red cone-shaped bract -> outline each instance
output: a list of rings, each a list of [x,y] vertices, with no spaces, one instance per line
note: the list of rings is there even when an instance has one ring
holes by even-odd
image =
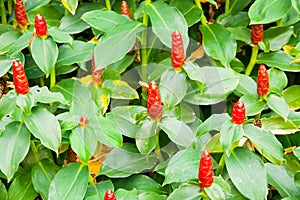
[[[113,191],[111,190],[107,190],[104,197],[104,200],[116,200],[116,198]]]
[[[121,10],[121,14],[128,16],[130,18],[132,18],[130,11],[128,7],[128,5],[126,1],[122,1]]]
[[[212,159],[210,153],[206,150],[204,150],[201,156],[200,161],[199,169],[198,173],[199,187],[202,188],[210,187],[213,183],[214,182],[213,171]]]
[[[15,88],[17,93],[20,94],[27,94],[29,91],[29,87],[28,80],[25,73],[24,68],[21,62],[19,61],[13,61],[12,65],[13,77]]]
[[[184,50],[184,46],[181,34],[178,30],[175,30],[172,34],[172,48],[171,57],[172,65],[175,69],[178,68],[182,67],[184,65],[185,55]]]
[[[47,24],[44,18],[41,14],[37,14],[35,18],[35,24],[34,22],[35,30],[37,35],[44,38],[47,34]]]
[[[253,24],[252,27],[251,37],[251,41],[255,44],[257,44],[257,43],[262,41],[263,40],[264,32],[263,25],[261,24]]]
[[[95,86],[97,87],[102,84],[102,70],[95,70],[96,66],[94,54],[93,53],[92,60],[92,81],[94,85]]]
[[[232,122],[235,124],[244,124],[245,114],[245,108],[244,103],[240,100],[236,102],[232,110]]]
[[[23,0],[16,0],[15,5],[14,3],[14,8],[16,19],[20,27],[25,28],[23,27],[27,27],[28,23],[28,18],[26,12],[26,10],[22,1]]]
[[[264,96],[268,93],[270,85],[269,87],[269,84],[268,73],[264,65],[262,64],[261,64],[258,70],[257,83],[257,94],[260,96]]]
[[[162,103],[160,95],[158,85],[154,82],[156,81],[151,81],[148,88],[147,89],[148,93],[147,106],[148,113],[151,118],[152,119],[158,121],[162,118]]]
[[[88,118],[86,116],[82,116],[79,121],[79,126],[83,128],[86,126],[87,126],[88,122]]]

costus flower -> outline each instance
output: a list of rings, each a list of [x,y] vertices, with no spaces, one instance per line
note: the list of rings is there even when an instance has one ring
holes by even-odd
[[[236,102],[232,110],[232,122],[235,124],[244,124],[245,114],[245,108],[244,103],[240,100]]]
[[[185,55],[184,50],[184,46],[181,33],[177,30],[175,30],[172,34],[172,45],[171,58],[172,66],[176,69],[180,68],[184,65]]]
[[[265,96],[268,93],[270,85],[269,84],[268,72],[267,71],[264,65],[262,64],[261,64],[258,70],[257,83],[257,92],[258,96],[263,97],[261,96]]]
[[[12,64],[13,78],[16,92],[19,94],[23,94],[24,95],[28,93],[29,91],[29,86],[27,77],[25,73],[24,68],[21,62],[17,60],[14,60]]]
[[[131,20],[132,17],[130,11],[128,7],[128,5],[126,1],[122,1],[121,10],[121,14],[128,16]]]
[[[116,200],[116,198],[114,192],[111,190],[107,190],[104,197],[104,200]]]
[[[254,44],[258,44],[257,43],[262,41],[263,40],[264,32],[263,25],[261,24],[253,24],[252,27],[251,36],[251,40]]]
[[[26,8],[25,10],[24,4],[22,0],[16,0],[14,4],[14,8],[16,19],[18,23],[19,26],[23,29],[27,29],[28,22],[28,18],[26,12]]]
[[[200,163],[199,167],[198,174],[199,187],[202,188],[210,187],[213,183],[214,181],[213,173],[213,169],[212,158],[210,154],[207,150],[204,150],[202,154],[200,159]]]
[[[47,34],[47,25],[46,21],[42,15],[41,14],[37,14],[35,18],[34,27],[35,27],[35,31],[37,35],[43,38],[46,38]]]

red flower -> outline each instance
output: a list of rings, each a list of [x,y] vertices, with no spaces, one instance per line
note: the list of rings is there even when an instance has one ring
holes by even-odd
[[[201,156],[200,161],[199,169],[198,173],[199,187],[201,188],[210,187],[213,183],[214,182],[213,171],[212,159],[210,153],[206,150],[204,150]]]
[[[251,37],[251,41],[255,44],[257,44],[257,43],[262,41],[263,40],[264,32],[263,25],[261,24],[253,24],[252,27]]]
[[[79,126],[83,128],[88,124],[88,118],[86,116],[82,116],[79,121]]]
[[[245,114],[245,108],[244,103],[240,100],[236,102],[232,110],[232,122],[235,124],[244,124]]]
[[[100,70],[95,70],[96,67],[94,55],[93,53],[92,60],[92,81],[94,85],[94,86],[99,87],[97,86],[101,85],[102,81],[102,72],[101,68]]]
[[[122,1],[121,10],[121,14],[128,16],[131,20],[132,17],[130,11],[128,7],[128,5],[126,1]]]
[[[269,84],[268,73],[264,65],[262,64],[261,64],[258,70],[257,83],[257,93],[260,97],[264,96],[268,93],[270,85],[269,87]]]
[[[116,200],[116,198],[113,191],[111,190],[107,190],[104,197],[104,200]]]
[[[172,34],[172,47],[171,58],[172,64],[175,69],[177,68],[181,68],[184,64],[185,57],[184,48],[183,42],[181,34],[178,30],[175,30]]]
[[[20,27],[26,29],[28,24],[28,18],[26,12],[26,10],[22,1],[23,0],[16,0],[15,5],[14,3],[14,8],[16,19]]]
[[[41,14],[37,14],[35,18],[35,23],[34,23],[36,34],[41,37],[44,38],[47,36],[47,24],[44,18]]]
[[[28,80],[25,73],[24,68],[21,62],[14,60],[12,64],[13,78],[16,91],[19,94],[24,94],[24,95],[28,93],[29,91],[29,87]]]

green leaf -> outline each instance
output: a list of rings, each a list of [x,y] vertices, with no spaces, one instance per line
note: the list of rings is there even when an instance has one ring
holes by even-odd
[[[78,5],[78,0],[62,0],[62,4],[71,14],[75,15],[76,10]]]
[[[30,90],[34,97],[35,102],[38,102],[46,104],[57,102],[58,102],[64,105],[68,103],[67,102],[62,94],[57,92],[50,92],[47,86],[41,87],[35,86],[30,89]]]
[[[20,163],[25,157],[29,149],[30,143],[30,133],[26,127],[22,124],[18,122],[12,122],[5,127],[5,131],[2,134],[0,138],[0,152],[2,152],[0,166],[1,171],[4,173],[8,180],[9,182],[17,171]]]
[[[49,29],[48,32],[52,37],[54,41],[56,41],[58,43],[66,43],[70,45],[74,44],[73,43],[73,38],[67,33],[55,27],[53,27]]]
[[[49,200],[66,199],[78,200],[82,200],[85,194],[87,187],[89,178],[89,174],[88,167],[84,165],[81,165],[75,162],[76,163],[72,163],[68,164],[63,168],[57,172],[54,178],[51,182],[49,189],[50,192],[48,198]]]
[[[34,189],[32,184],[31,177],[31,173],[24,173],[16,178],[12,183],[8,191],[9,197],[9,199],[14,200],[24,200],[35,199],[38,195]]]
[[[89,42],[85,42],[76,40],[73,41],[73,46],[71,47],[70,45],[66,44],[63,45],[59,47],[59,55],[57,60],[57,64],[62,65],[70,65],[76,63],[82,63],[86,61],[91,60],[94,49],[94,44]]]
[[[58,6],[54,4],[50,5],[52,4],[45,5],[45,1],[46,3],[48,1],[49,4],[49,0],[41,1],[43,0],[37,0],[31,1],[27,0],[25,4],[27,6],[26,4],[31,3],[31,2],[36,3],[36,8],[33,9],[28,12],[28,19],[30,24],[32,25],[34,24],[35,16],[38,14],[42,14],[44,17],[46,21],[48,27],[55,27],[59,26],[60,20],[63,17],[64,13],[62,9],[58,9],[57,7]],[[51,12],[48,11],[51,10]]]
[[[169,5],[162,1],[156,1],[156,2],[146,5],[145,6],[145,13],[150,17],[152,25],[152,29],[155,34],[160,40],[163,44],[170,48],[172,47],[172,38],[171,36],[173,31],[177,30],[181,32],[184,45],[184,47],[186,50],[189,42],[188,31],[188,26],[186,20],[185,20],[183,15],[174,7],[169,6]]]
[[[16,101],[17,106],[27,115],[30,115],[31,114],[31,110],[34,105],[34,98],[32,94],[32,92],[31,94],[30,92],[25,95],[18,95]]]
[[[249,10],[249,16],[251,20],[251,24],[265,24],[269,23],[274,22],[286,15],[292,5],[291,0],[256,0],[251,6]]]
[[[57,84],[53,87],[51,88],[51,92],[54,92],[61,93],[67,101],[72,102],[73,96],[73,92],[76,80],[70,78],[68,79],[64,79],[62,80]]]
[[[216,23],[223,25],[224,27],[233,29],[236,28],[243,28],[240,30],[243,30],[245,32],[247,29],[249,32],[249,34],[246,34],[247,38],[248,36],[251,44],[250,36],[251,32],[249,29],[245,28],[249,25],[250,21],[249,17],[247,12],[239,12],[232,14],[228,13],[224,13],[217,17],[216,21],[218,22]],[[229,31],[233,34],[235,33],[233,31]],[[239,35],[243,36],[240,34],[239,34]]]
[[[265,99],[269,107],[280,116],[287,120],[287,117],[289,113],[289,109],[288,105],[283,97],[279,96],[275,94],[269,94]]]
[[[243,137],[244,133],[243,125],[235,124],[234,124],[230,121],[228,121],[224,123],[220,130],[220,142],[223,148],[227,155],[228,156],[229,156],[232,150],[232,145]]]
[[[295,196],[300,195],[300,191],[299,187],[297,187],[294,181],[294,178],[290,176],[285,167],[284,166],[280,166],[269,163],[266,163],[265,166],[267,171],[268,179],[269,184],[276,188],[282,198],[285,197]]]
[[[267,41],[269,43],[271,52],[272,51],[276,51],[281,49],[284,45],[288,43],[289,40],[293,33],[293,27],[291,26],[289,27],[272,27],[265,31],[264,32],[264,38],[263,42]]]
[[[216,134],[207,141],[204,147],[205,147],[205,149],[211,153],[223,153],[224,151],[220,142],[220,133],[218,133]]]
[[[205,192],[206,192],[210,199],[217,200],[225,200],[225,194],[220,186],[214,183],[209,187],[208,188],[204,188]]]
[[[168,200],[179,200],[177,199],[184,200],[194,200],[201,199],[201,195],[199,191],[200,190],[198,185],[190,184],[183,184],[178,188],[173,191],[168,198]]]
[[[154,154],[150,154],[146,156],[141,154],[137,152],[132,152],[127,149],[123,148],[114,148],[108,155],[103,163],[100,173],[101,175],[105,175],[111,178],[114,178],[119,177],[117,178],[127,177],[133,174],[135,174],[152,169],[156,164],[157,160],[155,155]]]
[[[159,125],[162,130],[167,134],[171,141],[178,145],[186,147],[189,147],[193,142],[195,138],[195,136],[191,129],[183,122],[178,120],[174,118],[164,118]]]
[[[14,59],[7,58],[6,55],[4,58],[4,56],[2,57],[1,55],[0,60],[0,64],[1,66],[0,71],[0,75],[1,77],[5,75],[10,69],[12,65],[12,63]]]
[[[103,10],[94,10],[84,14],[81,18],[87,23],[93,27],[97,29],[105,32],[109,32],[112,29],[117,25],[120,25],[127,22],[131,21],[129,18],[124,15],[120,14],[117,13],[113,11]]]
[[[162,75],[161,80],[159,86],[160,93],[162,100],[163,103],[168,107],[173,107],[180,103],[184,97],[186,93],[187,89],[186,78],[186,74],[177,72],[173,69],[165,71]]]
[[[29,46],[29,42],[33,35],[33,32],[26,32],[17,39],[14,44],[10,46],[8,53],[10,55],[15,55],[20,52],[25,48]]]
[[[283,148],[281,144],[277,139],[271,132],[257,127],[252,125],[245,125],[244,128],[244,132],[246,137],[250,139],[250,140],[255,146],[260,153],[269,160],[274,163],[280,165],[282,164],[284,160],[283,155]]]
[[[49,0],[36,0],[32,1],[26,1],[25,7],[26,5],[26,10],[30,10],[35,9],[42,6],[46,5],[51,1]]]
[[[56,62],[58,55],[58,48],[56,44],[51,37],[47,37],[46,39],[43,39],[39,37],[35,37],[32,42],[31,47],[32,56],[34,60],[38,66],[48,77],[50,73]]]
[[[138,197],[139,199],[144,200],[154,200],[152,199],[159,200],[166,200],[167,198],[166,196],[157,194],[158,193],[152,192],[144,192],[146,193],[141,193]]]
[[[297,147],[297,148],[293,150],[293,154],[299,159],[300,159],[300,147]],[[298,184],[299,186],[299,182],[298,180]]]
[[[292,0],[292,6],[296,9],[294,10],[298,10],[297,11],[300,15],[300,2],[296,0]]]
[[[10,92],[4,95],[0,98],[0,119],[1,119],[7,115],[11,114],[13,112],[16,105],[16,93],[14,91],[10,91]]]
[[[222,128],[223,124],[230,120],[231,122],[231,117],[226,113],[222,113],[224,114],[213,114],[200,125],[197,131],[197,137],[199,137],[210,131],[215,130],[219,131]]]
[[[223,66],[228,67],[231,61],[235,58],[237,45],[236,41],[234,39],[232,34],[221,25],[219,24],[212,24],[208,25],[201,25],[200,28],[203,38],[203,47],[206,54],[211,57],[221,62]]]
[[[48,160],[45,159],[41,161],[34,165],[31,172],[32,182],[34,189],[41,195],[43,199],[47,199],[48,198],[49,188],[51,182],[57,172],[60,168],[52,162]]]
[[[107,190],[111,190],[114,191],[114,186],[110,179],[107,180],[98,182],[96,185],[89,185],[86,192],[84,200],[96,200],[103,199]]]
[[[293,109],[294,110],[298,110],[300,107],[300,85],[293,85],[284,90],[282,95],[285,100],[289,106],[289,108]]]
[[[94,55],[95,57],[96,69],[102,69],[109,65],[118,61],[122,59],[131,49],[136,41],[136,34],[144,29],[144,25],[136,21],[132,21],[119,25],[117,25],[103,36],[100,39],[95,49]]]
[[[257,62],[259,64],[265,64],[269,66],[277,68],[284,71],[295,72],[300,72],[300,63],[298,63],[292,62],[294,58],[288,54],[283,51],[279,50],[279,51],[267,53],[261,53],[258,55]]]
[[[138,195],[136,190],[135,188],[130,191],[126,190],[121,188],[122,189],[118,189],[115,193],[116,199],[121,200],[138,200],[137,194]]]
[[[0,198],[4,200],[8,200],[8,193],[4,184],[1,180],[0,183]]]
[[[270,91],[276,93],[280,94],[285,87],[286,87],[288,83],[288,79],[286,75],[283,71],[273,68],[272,68],[268,70],[269,81],[270,85]]]
[[[191,123],[195,121],[197,117],[196,116],[196,112],[198,112],[199,111],[187,103],[183,102],[182,102],[179,104],[174,108],[168,111],[167,114],[168,117],[175,118],[180,120],[187,124],[187,123]]]
[[[200,161],[201,151],[189,148],[188,149],[179,151],[173,156],[169,162],[165,172],[165,179],[163,185],[164,185],[176,182],[185,182],[189,180],[193,180],[198,178],[198,170]]]
[[[231,32],[235,40],[238,40],[246,43],[247,44],[251,45],[252,44],[251,37],[251,30],[247,29],[249,28],[243,27],[237,27],[231,28],[233,27],[230,27],[226,28],[226,29]]]
[[[238,190],[246,197],[250,199],[265,199],[268,192],[267,175],[265,167],[260,158],[255,154],[249,150],[245,148],[236,148],[230,155],[230,157],[226,156],[225,158],[226,168],[233,183]]]
[[[3,54],[8,52],[10,48],[18,39],[20,35],[20,33],[16,31],[10,31],[6,32],[0,35],[0,41],[1,45],[0,50],[0,54]]]
[[[263,111],[266,106],[266,102],[265,101],[260,99],[260,97],[256,94],[246,94],[239,99],[244,102],[245,107],[246,111],[246,116],[253,116],[259,113],[261,113],[261,111]]]
[[[230,3],[228,13],[234,13],[238,12],[242,10],[249,5],[250,2],[251,4],[251,0],[246,0],[242,1],[238,0],[231,0]]]
[[[120,99],[139,99],[139,96],[135,89],[132,88],[127,82],[119,80],[105,80],[102,85],[108,89],[111,94],[112,99],[113,98]]]
[[[184,69],[187,74],[187,75],[191,80],[198,81],[201,83],[204,83],[205,81],[205,76],[202,72],[200,67],[195,63],[191,62],[186,62],[184,66]]]
[[[193,71],[200,74],[196,77],[204,77],[203,85],[198,82],[190,82],[190,85],[188,85],[188,90],[184,100],[192,104],[201,105],[208,105],[215,104],[222,101],[226,99],[226,98],[237,86],[239,81],[239,77],[234,74],[232,70],[219,67],[200,67],[197,71]]]
[[[273,116],[269,118],[262,118],[262,127],[263,129],[271,131],[272,133],[276,135],[289,134],[296,133],[294,132],[298,131],[298,127],[291,121],[289,120],[285,121],[285,119],[281,117],[277,116]]]
[[[61,131],[59,123],[53,114],[48,111],[47,109],[39,107],[32,108],[32,112],[30,116],[25,115],[24,118],[26,126],[34,136],[41,140],[41,143],[46,147],[52,150],[58,154],[58,152],[61,140]]]
[[[156,144],[156,130],[157,124],[151,120],[148,119],[148,118],[143,121],[136,134],[136,138],[135,142],[138,149],[141,154],[148,154],[155,148]]]
[[[28,79],[33,79],[38,78],[44,76],[44,72],[39,68],[33,59],[31,55],[32,54],[28,55],[30,54],[26,55],[25,56],[25,61],[26,59],[25,67],[24,65],[26,75]]]

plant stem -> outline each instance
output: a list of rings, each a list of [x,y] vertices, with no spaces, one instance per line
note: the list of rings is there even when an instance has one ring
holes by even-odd
[[[224,152],[219,162],[218,168],[217,168],[216,172],[216,176],[219,176],[222,172],[224,168],[225,164],[225,154]]]
[[[51,71],[50,76],[50,87],[51,89],[54,85],[55,87],[56,81],[56,77],[55,66],[54,66]]]
[[[204,189],[204,188],[201,189],[202,199],[205,200],[209,200],[209,198],[207,194]]]
[[[94,179],[90,174],[89,179],[89,184],[95,186],[96,185],[94,181]]]
[[[13,4],[13,0],[8,0],[8,4],[7,2],[8,6],[8,13],[11,14],[12,12]]]
[[[195,0],[196,5],[202,12],[201,18],[201,22],[203,25],[207,25],[207,20],[204,14],[204,12],[202,8],[201,4],[199,0]]]
[[[249,64],[248,65],[245,72],[245,75],[249,76],[251,73],[253,69],[256,62],[257,57],[259,48],[258,45],[256,45],[252,47],[252,52]]]
[[[3,0],[0,0],[1,14],[2,25],[3,24],[7,24],[6,15],[6,11],[5,7],[4,2]]]
[[[225,3],[225,13],[228,13],[229,9],[230,0],[226,0]]]
[[[111,5],[110,0],[105,0],[106,4],[106,6],[107,10],[111,10]]]
[[[160,132],[156,133],[156,146],[154,151],[155,151],[156,156],[159,160],[160,163],[164,161],[163,157],[161,153],[159,142],[159,133]]]
[[[41,76],[40,79],[40,85],[41,87],[45,86],[44,76]]]
[[[38,150],[33,140],[31,140],[30,143],[31,150],[32,150],[35,161],[38,162],[40,161],[39,157]]]

